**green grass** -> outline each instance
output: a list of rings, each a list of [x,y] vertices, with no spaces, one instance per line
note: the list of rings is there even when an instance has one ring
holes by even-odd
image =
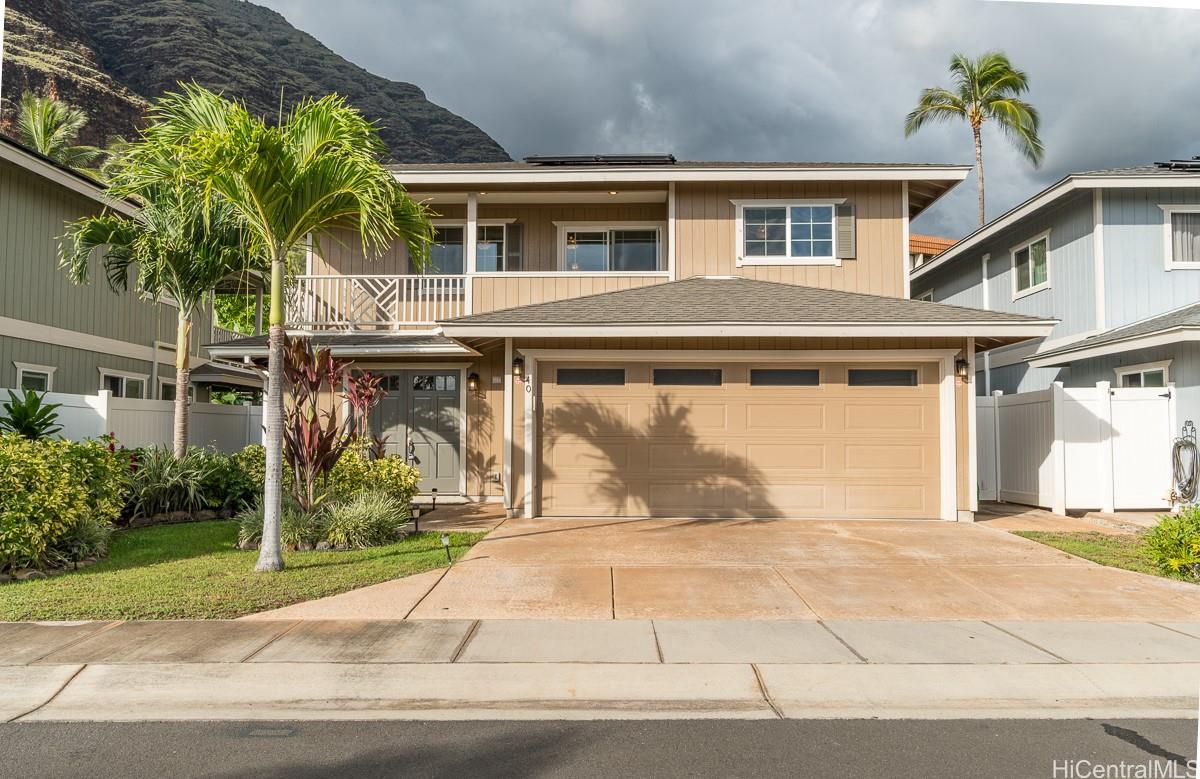
[[[1105,565],[1157,576],[1164,575],[1153,562],[1141,536],[1129,534],[1107,534],[1092,532],[1075,533],[1032,531],[1014,531],[1018,535],[1045,544],[1073,555]]]
[[[231,618],[329,595],[446,566],[446,558],[437,533],[419,533],[387,546],[353,551],[285,552],[285,571],[260,575],[253,571],[258,552],[234,549],[238,525],[230,520],[140,528],[114,534],[107,559],[77,571],[45,579],[0,585],[0,621],[99,619],[174,619]],[[451,533],[451,554],[456,560],[483,537],[484,533]]]

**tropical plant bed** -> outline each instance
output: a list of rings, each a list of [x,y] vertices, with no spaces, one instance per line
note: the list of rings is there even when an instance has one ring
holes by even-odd
[[[1096,532],[1075,532],[1015,531],[1016,535],[1036,541],[1076,556],[1104,565],[1156,576],[1166,576],[1158,567],[1143,535],[1131,534],[1108,534]]]
[[[215,521],[147,527],[116,532],[111,540],[107,558],[84,569],[51,578],[14,582],[0,586],[0,621],[102,619],[187,619],[232,618],[334,594],[446,566],[446,554],[437,533],[417,533],[385,546],[357,550],[284,552],[286,570],[268,574],[254,572],[257,552],[235,549],[238,527],[235,522]],[[449,533],[451,558],[459,559],[484,533]]]

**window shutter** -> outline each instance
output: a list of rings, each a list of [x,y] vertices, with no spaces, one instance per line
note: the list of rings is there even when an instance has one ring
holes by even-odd
[[[836,205],[836,257],[840,259],[856,258],[856,234],[854,205],[849,203]]]
[[[522,223],[509,223],[506,229],[505,254],[503,270],[510,272],[522,270],[523,227]]]

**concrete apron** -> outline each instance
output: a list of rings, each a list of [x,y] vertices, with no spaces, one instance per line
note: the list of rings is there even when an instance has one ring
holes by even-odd
[[[14,649],[0,660],[0,721],[101,721],[255,719],[603,719],[626,718],[974,718],[1193,717],[1200,680],[1200,623],[893,621],[515,620],[483,621],[301,621],[254,624],[232,621],[50,624],[0,623],[0,644]]]

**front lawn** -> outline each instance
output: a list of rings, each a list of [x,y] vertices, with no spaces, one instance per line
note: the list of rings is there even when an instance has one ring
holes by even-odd
[[[356,588],[446,566],[446,558],[437,533],[419,533],[391,545],[354,551],[284,552],[285,572],[259,575],[253,571],[258,552],[235,550],[237,523],[220,521],[150,527],[119,532],[112,538],[107,559],[77,571],[46,579],[0,585],[0,621],[100,619],[174,619],[231,618],[348,591]],[[451,533],[451,555],[457,559],[486,534],[480,533]]]
[[[1071,533],[1067,532],[1015,531],[1017,535],[1045,544],[1073,555],[1105,565],[1157,576],[1162,576],[1147,548],[1142,536],[1129,534],[1116,535],[1093,532]]]

